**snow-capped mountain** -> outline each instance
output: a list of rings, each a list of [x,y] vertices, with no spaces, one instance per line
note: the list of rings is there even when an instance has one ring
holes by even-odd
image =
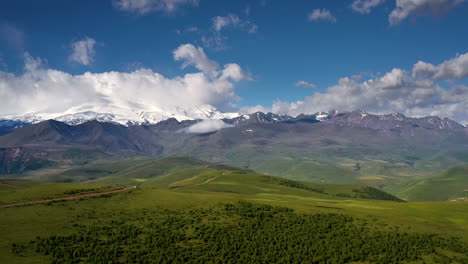
[[[340,112],[334,115],[331,121],[343,125],[356,125],[369,128],[378,129],[407,129],[422,128],[429,129],[434,131],[439,130],[464,129],[465,127],[461,124],[448,118],[441,118],[437,116],[416,117],[408,117],[401,113],[396,113],[380,115],[372,114],[359,110],[360,111],[346,112]]]
[[[201,119],[213,119],[234,118],[240,115],[236,113],[222,113],[214,107],[210,105],[205,105],[183,108],[179,107],[169,108],[155,108],[142,110],[138,108],[133,109],[116,106],[98,106],[84,105],[86,106],[75,107],[70,109],[64,113],[55,114],[51,113],[29,113],[19,116],[8,116],[0,118],[1,119],[34,124],[42,121],[51,119],[73,125],[78,125],[91,120],[96,120],[100,122],[117,123],[122,125],[137,124],[155,124],[173,117],[179,121]]]

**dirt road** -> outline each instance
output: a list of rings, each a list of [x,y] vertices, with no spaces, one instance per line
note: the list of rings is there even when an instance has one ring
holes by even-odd
[[[16,189],[27,189],[26,187],[18,186],[10,184],[0,184],[0,186],[4,186]]]
[[[126,188],[122,188],[111,190],[99,192],[88,193],[70,196],[64,197],[54,198],[50,199],[38,200],[27,201],[4,204],[0,204],[0,208],[4,208],[17,206],[33,204],[47,203],[50,202],[67,200],[75,200],[77,199],[90,197],[103,195],[108,194],[114,194],[128,191],[133,190],[136,188],[134,187],[124,187]]]

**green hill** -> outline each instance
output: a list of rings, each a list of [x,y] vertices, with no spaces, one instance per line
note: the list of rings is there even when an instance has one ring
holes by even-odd
[[[414,182],[408,185],[408,187],[402,189],[397,195],[402,198],[409,201],[445,201],[462,197],[468,189],[468,165],[463,165],[461,166],[453,167],[429,178]]]
[[[26,178],[52,182],[77,182],[95,184],[115,184],[135,186],[162,186],[172,188],[184,188],[189,187],[193,190],[207,188],[212,191],[243,192],[259,188],[259,186],[269,183],[269,185],[292,187],[294,191],[304,190],[313,191],[318,194],[327,195],[344,198],[371,199],[400,201],[396,197],[372,187],[356,184],[322,184],[298,181],[259,174],[249,170],[223,165],[218,165],[186,157],[172,157],[159,159],[155,158],[139,157],[119,160],[104,160],[72,168],[61,172],[37,175],[30,173]]]
[[[97,197],[4,208],[0,208],[0,263],[167,263],[184,262],[209,263],[258,262],[262,263],[301,262],[327,263],[332,260],[336,263],[461,263],[468,261],[468,202],[450,202],[406,203],[384,192],[362,185],[330,185],[296,181],[184,158],[156,159],[139,158],[119,161],[103,161],[59,173],[63,179],[88,179],[89,174],[97,178],[80,183],[38,183],[21,180],[3,180],[5,184],[27,187],[0,191],[0,201],[21,201],[46,198],[117,187],[107,184],[117,180],[122,184],[140,186],[127,192]]]

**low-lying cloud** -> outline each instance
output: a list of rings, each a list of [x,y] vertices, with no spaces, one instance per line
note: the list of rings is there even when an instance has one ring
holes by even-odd
[[[198,134],[214,132],[224,128],[233,127],[233,125],[228,124],[222,121],[223,120],[207,119],[209,120],[204,120],[193,125],[185,129],[186,134],[187,133],[194,133]]]
[[[174,54],[174,58],[183,62],[185,66],[193,65],[201,71],[171,78],[167,77],[150,69],[141,68],[132,72],[115,72],[93,73],[89,72],[79,75],[74,75],[61,71],[47,68],[41,60],[25,53],[25,68],[23,73],[19,75],[12,73],[0,71],[0,97],[3,101],[0,105],[0,116],[14,116],[32,112],[47,113],[62,113],[72,108],[78,108],[83,105],[106,106],[116,106],[131,109],[147,111],[156,111],[167,108],[181,108],[186,109],[201,105],[211,105],[223,109],[231,106],[238,98],[234,91],[235,83],[247,78],[240,66],[234,63],[227,64],[222,67],[208,58],[202,49],[189,44],[185,44],[178,48]]]

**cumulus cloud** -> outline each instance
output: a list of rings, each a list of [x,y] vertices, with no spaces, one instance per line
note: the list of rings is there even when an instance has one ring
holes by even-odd
[[[317,86],[316,84],[310,83],[306,81],[302,80],[299,81],[294,84],[295,86],[299,86],[311,88],[316,88]]]
[[[94,60],[95,52],[94,45],[95,47],[96,42],[94,39],[87,37],[82,40],[77,41],[72,43],[72,52],[70,56],[69,57],[70,61],[71,61],[84,65],[89,65]]]
[[[383,0],[355,0],[351,5],[352,10],[353,10],[356,12],[363,14],[368,14],[370,13],[372,9],[381,4],[385,1]]]
[[[318,92],[311,96],[306,97],[303,101],[291,102],[278,101],[273,104],[272,109],[273,113],[296,115],[303,113],[307,113],[312,114],[320,111],[339,110],[353,110],[362,109],[374,113],[381,114],[395,112],[401,112],[410,116],[422,116],[435,115],[443,117],[448,117],[461,122],[468,122],[468,87],[461,85],[457,85],[449,89],[442,88],[431,79],[423,78],[414,78],[404,70],[396,68],[382,76],[367,80],[362,82],[351,78],[341,78],[337,84],[328,88],[325,92]]]
[[[221,129],[229,127],[233,127],[233,125],[228,124],[222,121],[223,120],[211,119],[207,119],[209,120],[204,120],[193,125],[185,129],[185,132],[190,133],[198,133],[196,134],[208,133],[220,130]]]
[[[464,54],[458,55],[454,58],[446,61],[436,66],[430,63],[420,61],[415,64],[413,68],[413,76],[420,76],[437,80],[455,80],[464,78],[468,76],[468,53]]]
[[[432,15],[441,16],[454,7],[468,0],[396,0],[396,8],[390,13],[389,17],[389,21],[391,25],[396,25],[408,17],[412,15]]]
[[[183,61],[182,67],[184,68],[191,65],[200,70],[204,73],[212,77],[216,77],[222,80],[230,80],[239,81],[248,77],[244,72],[239,65],[234,63],[226,64],[222,70],[219,69],[220,67],[218,63],[209,59],[201,47],[196,47],[191,44],[186,44],[179,46],[173,53],[175,61]]]
[[[198,69],[204,72],[213,76],[217,74],[217,69],[220,67],[217,63],[209,59],[206,55],[204,51],[201,47],[196,47],[191,44],[185,44],[180,46],[173,52],[174,58],[177,61],[183,60],[184,62],[182,66],[184,68],[190,65],[194,65]]]
[[[113,3],[114,7],[120,10],[141,15],[144,15],[149,13],[158,11],[168,13],[172,13],[176,11],[180,8],[184,6],[198,6],[200,0],[114,0]]]
[[[192,58],[187,54],[179,58],[186,60],[191,59],[191,64],[203,70],[199,72],[191,73],[173,78],[168,78],[149,69],[141,68],[132,72],[115,72],[93,73],[87,72],[81,75],[73,75],[57,70],[46,68],[40,59],[32,57],[26,53],[24,73],[17,75],[13,73],[0,71],[0,98],[4,99],[0,105],[0,116],[13,116],[31,112],[48,113],[62,113],[72,108],[78,108],[83,105],[108,106],[116,106],[131,109],[150,111],[154,111],[184,107],[184,109],[201,105],[210,105],[222,108],[229,105],[239,97],[233,91],[235,82],[243,80],[245,76],[240,66],[233,63],[222,66],[212,66],[219,64],[209,63],[210,67],[203,66],[198,57]],[[210,61],[199,48],[193,47],[204,60]]]
[[[309,21],[322,21],[335,22],[337,21],[336,17],[328,10],[326,9],[316,9],[309,13],[308,17]]]

